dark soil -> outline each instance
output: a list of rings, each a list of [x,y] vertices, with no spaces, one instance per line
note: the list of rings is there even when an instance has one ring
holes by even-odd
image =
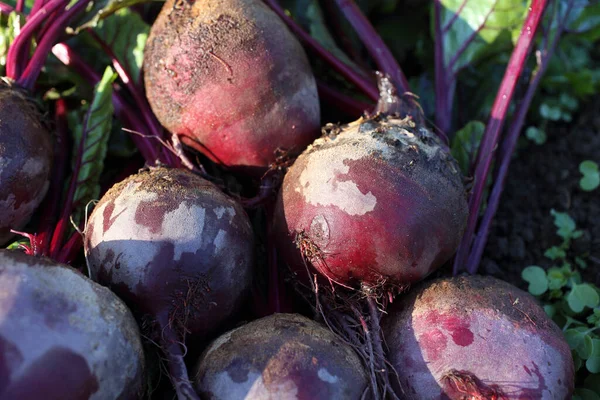
[[[579,186],[581,175],[578,169],[581,161],[592,160],[600,164],[600,97],[592,101],[570,125],[555,125],[548,128],[548,141],[540,146],[528,142],[518,152],[516,158],[512,161],[504,193],[492,227],[480,269],[480,273],[494,275],[526,289],[520,275],[522,269],[529,265],[537,265],[547,268],[554,263],[543,255],[545,250],[562,242],[557,235],[550,209],[566,212],[575,220],[578,229],[584,230],[583,236],[572,243],[569,253],[571,259],[576,256],[585,257],[588,267],[582,272],[585,280],[600,285],[600,188],[590,192],[582,191]]]

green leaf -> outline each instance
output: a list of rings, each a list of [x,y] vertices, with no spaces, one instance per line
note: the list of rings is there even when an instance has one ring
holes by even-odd
[[[573,399],[586,400],[600,400],[600,396],[596,393],[588,389],[582,388],[576,388],[574,392]]]
[[[143,56],[145,44],[151,27],[143,21],[139,14],[128,9],[121,9],[99,23],[94,32],[105,42],[115,55],[121,65],[136,83],[140,82],[141,76],[140,72],[143,62]]]
[[[586,367],[590,373],[600,373],[600,356],[592,356],[586,360]]]
[[[522,270],[522,278],[529,283],[528,290],[532,295],[540,295],[544,293],[548,290],[548,281],[545,270],[538,266],[529,266]]]
[[[479,121],[471,121],[456,133],[451,146],[451,150],[452,154],[459,164],[464,174],[468,175],[470,172],[470,167],[480,143],[482,137],[485,130],[485,124]]]
[[[82,221],[87,203],[98,198],[100,192],[99,179],[104,166],[104,161],[107,149],[107,145],[111,131],[113,109],[112,96],[112,84],[118,75],[111,68],[107,67],[101,80],[95,87],[94,96],[85,116],[83,124],[78,126],[73,132],[74,136],[74,149],[72,161],[73,171],[77,169],[77,158],[80,153],[77,149],[83,149],[80,167],[77,173],[77,186],[74,198],[73,220],[77,223]]]
[[[511,47],[514,38],[521,29],[527,9],[528,2],[523,0],[483,0],[466,2],[462,0],[441,0],[442,8],[440,18],[443,31],[444,63],[454,74],[466,66],[476,62],[485,56]]]
[[[6,249],[13,250],[17,250],[22,248],[22,246],[26,246],[29,247],[30,245],[30,240],[27,238],[23,237],[6,246]]]
[[[567,256],[565,250],[560,247],[556,246],[554,246],[544,251],[544,256],[552,260],[563,259]]]
[[[586,269],[587,267],[587,262],[582,258],[578,256],[576,256],[575,259],[575,263],[582,269]]]
[[[600,302],[600,297],[595,289],[590,285],[585,283],[583,284],[575,284],[567,296],[567,301],[569,306],[574,312],[578,313],[583,311],[585,307],[593,308],[597,306]]]
[[[561,110],[559,106],[553,106],[547,103],[543,103],[540,107],[540,115],[545,119],[547,119],[553,121],[559,121],[561,118],[561,114],[562,116]]]
[[[545,143],[547,139],[547,137],[546,133],[542,130],[536,127],[532,126],[528,127],[525,133],[527,138],[532,141],[538,145],[541,145]]]
[[[592,356],[593,347],[593,343],[592,338],[588,335],[590,334],[586,334],[583,338],[583,339],[579,345],[576,349],[577,352],[579,356],[582,360],[586,360],[590,358],[590,356]]]
[[[586,329],[578,328],[572,328],[564,332],[565,339],[569,345],[571,350],[576,350],[581,344],[586,336],[587,336]]]
[[[0,66],[3,67],[6,65],[6,57],[10,46],[18,33],[25,22],[24,18],[14,11],[7,16],[3,14],[0,14]]]
[[[582,190],[587,191],[593,191],[600,186],[600,173],[598,165],[596,162],[590,160],[586,160],[581,162],[579,166],[579,171],[583,176],[580,181],[580,186]]]
[[[548,269],[547,274],[549,289],[554,290],[559,289],[563,287],[568,283],[568,279],[562,269],[555,267],[551,267],[553,268]]]
[[[119,10],[130,7],[134,5],[152,2],[156,0],[94,0],[82,18],[74,22],[76,22],[75,26],[71,28],[75,33],[80,33],[83,29],[95,27],[101,20],[115,13]]]
[[[580,237],[583,233],[581,231],[577,231],[575,221],[566,213],[558,212],[552,209],[551,214],[554,218],[554,224],[558,229],[556,233],[566,241]]]

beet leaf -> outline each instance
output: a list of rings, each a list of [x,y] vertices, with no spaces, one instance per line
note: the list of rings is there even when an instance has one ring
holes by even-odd
[[[501,51],[511,48],[513,41],[517,38],[528,9],[526,0],[435,0],[434,7],[436,104],[436,124],[443,132],[451,133],[453,104],[458,75],[460,71],[469,66],[475,65],[483,59]]]

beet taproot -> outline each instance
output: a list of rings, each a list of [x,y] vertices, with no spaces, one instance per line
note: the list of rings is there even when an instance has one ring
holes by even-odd
[[[100,283],[109,287],[127,303],[138,317],[145,320],[150,331],[144,333],[160,344],[170,361],[171,376],[181,398],[193,398],[183,361],[185,339],[205,340],[241,307],[252,281],[254,257],[254,244],[253,233],[248,217],[242,207],[213,184],[187,170],[162,168],[156,168],[133,175],[114,186],[105,194],[93,210],[86,227],[84,244],[87,263],[93,278]]]
[[[532,296],[501,280],[485,276],[463,276],[434,280],[415,288],[389,309],[389,314],[381,323],[389,350],[389,359],[399,375],[399,382],[407,399],[515,399],[524,400],[571,399],[574,383],[574,367],[570,349],[559,327],[550,319]]]
[[[303,316],[296,314],[275,314],[247,324],[224,334],[211,343],[197,362],[193,379],[197,392],[205,398],[214,400],[292,398],[300,400],[343,399],[360,399],[368,389],[366,375],[357,356],[349,346],[343,342],[325,327]]]
[[[168,0],[152,27],[144,52],[144,72],[146,92],[152,109],[164,127],[181,137],[182,142],[203,153],[217,163],[248,173],[264,171],[275,159],[276,150],[281,149],[299,153],[318,135],[320,124],[320,110],[315,80],[303,48],[280,19],[260,0],[214,0],[192,1]]]
[[[38,107],[25,91],[13,85],[8,85],[5,81],[0,81],[0,245],[4,245],[13,235],[10,230],[19,230],[29,221],[35,211],[42,201],[49,187],[51,166],[53,158],[53,148],[51,136],[44,122],[43,117]]]
[[[465,228],[468,212],[465,190],[457,163],[438,137],[409,117],[401,118],[393,114],[376,114],[342,126],[329,125],[327,135],[317,140],[300,155],[286,173],[277,201],[273,227],[279,234],[279,247],[291,268],[304,271],[304,260],[330,280],[345,285],[385,288],[402,287],[422,279],[450,258],[455,251]]]
[[[18,251],[0,250],[0,399],[88,400],[121,399],[138,399],[143,397],[145,388],[144,357],[139,330],[133,315],[123,302],[108,289],[99,285],[72,268],[47,259],[26,255]]]

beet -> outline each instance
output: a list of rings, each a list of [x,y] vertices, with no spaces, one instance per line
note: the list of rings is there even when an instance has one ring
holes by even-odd
[[[180,135],[182,142],[203,153],[215,162],[246,172],[253,173],[262,171],[275,160],[275,152],[278,148],[300,152],[319,134],[320,110],[315,80],[302,47],[280,19],[261,0],[222,0],[184,1],[168,0],[152,27],[145,50],[144,65],[146,91],[151,107],[161,123],[171,132]]]
[[[343,399],[359,399],[367,390],[367,378],[359,359],[350,347],[344,343],[326,328],[307,318],[296,314],[275,314],[247,324],[223,335],[214,341],[206,350],[197,363],[194,376],[194,382],[197,392],[207,399],[253,399],[292,398],[300,400]]]
[[[253,232],[248,218],[242,207],[223,193],[213,184],[187,170],[156,168],[133,175],[110,189],[99,202],[90,216],[86,229],[84,243],[87,262],[93,278],[117,293],[148,326],[149,332],[144,332],[162,346],[171,363],[171,374],[176,386],[186,386],[187,375],[182,358],[186,348],[180,345],[189,337],[199,340],[206,339],[218,329],[223,322],[239,309],[251,285],[254,254]],[[189,394],[179,398],[189,398],[190,387],[181,389]]]
[[[329,134],[317,140],[299,156],[286,175],[277,200],[274,223],[279,239],[279,246],[289,265],[298,270],[305,271],[304,259],[329,279],[344,285],[360,285],[387,289],[398,286],[402,287],[422,279],[450,258],[455,251],[465,228],[468,212],[465,192],[459,167],[439,138],[409,117],[401,118],[394,114],[378,114],[341,126],[328,126]]]
[[[9,86],[5,81],[0,81],[0,245],[5,245],[13,235],[11,229],[19,230],[28,222],[43,199],[49,187],[51,165],[53,157],[53,148],[50,134],[44,124],[42,115],[33,100],[29,98],[25,91],[14,86]]]
[[[532,296],[505,282],[491,277],[465,276],[435,280],[412,290],[406,297],[389,309],[389,316],[382,321],[383,330],[389,349],[389,359],[398,372],[403,391],[409,399],[560,399],[571,399],[574,383],[574,368],[570,349],[561,331],[538,304]]]
[[[140,399],[144,392],[144,356],[138,327],[130,311],[120,299],[110,291],[87,278],[72,268],[47,259],[30,256],[14,251],[0,250],[0,365],[0,399],[43,399],[47,400],[80,399]]]

